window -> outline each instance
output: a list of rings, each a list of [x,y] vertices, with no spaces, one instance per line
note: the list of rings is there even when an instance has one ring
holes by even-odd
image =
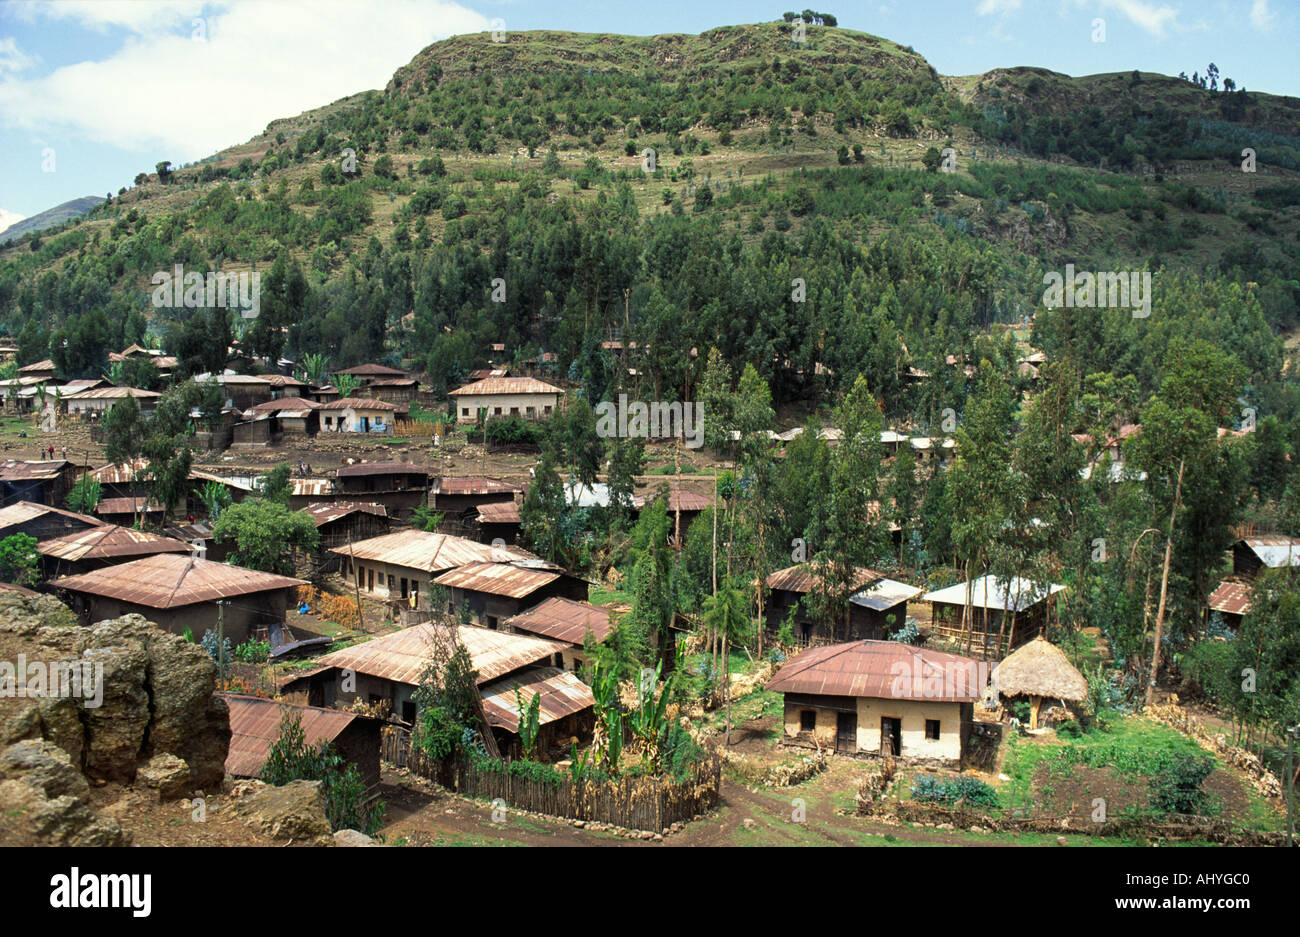
[[[510,415],[513,417],[517,417],[519,414],[519,407],[510,407]]]
[[[805,732],[811,732],[815,730],[816,726],[816,710],[802,710],[800,713],[800,731]]]
[[[402,706],[402,720],[410,724],[415,723],[416,713],[416,704],[412,701],[403,701]]]
[[[470,409],[462,406],[461,411],[461,416],[464,418],[468,418],[471,416]]]
[[[487,618],[487,626],[489,629],[496,630],[498,626],[498,620],[497,616],[493,616],[489,615]]]
[[[494,407],[494,415],[498,416],[502,415],[502,407]]]
[[[544,415],[550,415],[552,411],[552,406],[544,406]]]
[[[938,740],[940,737],[940,720],[925,720],[925,738],[931,740]]]

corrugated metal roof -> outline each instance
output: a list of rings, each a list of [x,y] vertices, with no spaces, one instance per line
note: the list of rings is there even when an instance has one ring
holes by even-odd
[[[306,383],[290,376],[278,374],[267,374],[262,376],[265,381],[273,386],[285,387],[289,386],[304,387],[308,386]]]
[[[511,500],[510,502],[492,502],[480,505],[477,510],[477,518],[480,523],[521,523],[520,506]]]
[[[428,476],[433,474],[438,470],[425,465],[388,460],[365,462],[341,466],[336,473],[339,478],[400,474],[420,474]]]
[[[320,409],[333,410],[353,409],[358,410],[392,411],[396,409],[393,404],[373,398],[366,398],[344,397],[321,405]]]
[[[291,481],[292,492],[293,496],[309,496],[316,497],[331,494],[334,489],[334,480],[326,478],[305,478],[293,477]]]
[[[532,554],[515,547],[496,548],[460,537],[417,530],[405,530],[359,541],[332,551],[342,556],[352,556],[360,560],[376,561],[432,573],[436,573],[477,562],[491,562],[499,557],[508,559],[523,558],[534,558]]]
[[[262,412],[299,411],[315,409],[322,407],[321,403],[294,396],[296,397],[285,397],[259,403],[249,408],[250,411]]]
[[[139,476],[147,473],[149,462],[144,458],[138,458],[126,463],[119,463],[106,465],[92,471],[89,475],[102,484],[125,484],[140,480]]]
[[[1243,615],[1247,614],[1251,608],[1251,601],[1252,589],[1250,584],[1232,581],[1224,581],[1212,592],[1208,599],[1208,606],[1213,610],[1228,614]]]
[[[316,526],[319,527],[354,513],[364,513],[384,517],[388,517],[385,507],[378,504],[348,501],[343,502],[319,503],[309,505],[303,510],[311,516]]]
[[[812,591],[817,582],[812,564],[803,563],[770,574],[766,581],[767,588],[794,592],[802,594]],[[858,567],[853,587],[859,589],[884,578],[882,574],[868,568]]]
[[[337,374],[347,374],[357,376],[405,376],[408,372],[390,367],[372,363],[355,366],[335,372]]]
[[[131,387],[118,387],[106,387],[92,388],[69,395],[63,399],[80,401],[102,399],[124,399],[128,397],[139,399],[146,399],[161,398],[161,393],[149,391]]]
[[[550,666],[544,667],[532,667],[480,687],[480,692],[486,717],[490,725],[512,732],[518,732],[519,715],[516,690],[526,706],[530,704],[534,696],[540,695],[539,714],[539,725],[545,725],[593,707],[594,699],[591,689],[574,674]]]
[[[450,391],[449,396],[498,395],[539,394],[551,394],[562,395],[564,390],[531,377],[497,377],[483,379]]]
[[[551,597],[526,611],[503,621],[503,627],[511,627],[577,646],[583,646],[585,637],[590,631],[598,642],[606,639],[613,629],[613,620],[611,609],[561,597]]]
[[[478,495],[504,493],[516,493],[523,490],[519,487],[494,478],[470,476],[462,477],[444,477],[435,478],[432,486],[435,494],[446,495]]]
[[[697,512],[702,511],[712,505],[712,500],[707,496],[688,490],[681,491],[670,490],[667,500],[667,509],[669,513],[682,512]],[[651,495],[638,495],[633,498],[633,507],[639,510],[644,508],[646,504],[654,501],[656,496]]]
[[[520,599],[559,579],[561,574],[548,570],[534,569],[501,562],[479,562],[468,564],[452,570],[433,580],[436,585]]]
[[[1021,611],[1064,589],[1064,585],[1052,584],[1049,590],[1022,577],[1015,577],[1009,581],[998,580],[991,588],[992,598],[985,598],[990,589],[990,584],[994,577],[990,574],[975,580],[972,589],[972,607],[1010,611],[1014,603],[1016,611]],[[966,586],[963,581],[952,586],[929,593],[922,597],[923,601],[964,606],[966,601]]]
[[[786,693],[891,699],[922,699],[928,701],[970,702],[979,699],[987,676],[988,664],[973,659],[894,642],[864,640],[850,643],[809,648],[789,660],[766,685],[767,690]]]
[[[419,685],[420,676],[434,651],[444,641],[454,640],[464,644],[471,657],[480,685],[536,662],[546,660],[566,649],[564,643],[466,625],[453,626],[425,623],[324,655],[315,662],[321,667],[334,667],[410,685]]]
[[[189,480],[209,482],[213,481],[244,492],[253,492],[254,488],[252,485],[233,478],[221,476],[198,469],[192,469],[188,476]]]
[[[45,460],[29,461],[7,460],[0,464],[0,481],[52,480],[57,478],[63,469],[72,463],[62,460]]]
[[[46,359],[18,368],[18,373],[25,373],[43,371],[53,371],[55,367],[54,362],[50,359]]]
[[[71,561],[129,556],[143,556],[161,553],[190,553],[189,545],[181,541],[130,528],[109,524],[71,533],[41,541],[37,547],[39,552],[49,557]]]
[[[58,588],[102,596],[159,609],[167,609],[220,599],[301,585],[302,580],[176,554],[159,554],[139,560],[55,580],[50,584]]]
[[[231,735],[225,767],[228,773],[237,777],[258,777],[273,745],[279,737],[282,717],[289,711],[299,715],[305,743],[310,747],[322,742],[332,742],[356,720],[366,718],[357,714],[340,710],[290,704],[264,698],[230,693],[218,693],[228,704]]]
[[[59,515],[65,518],[80,521],[92,527],[103,526],[106,522],[94,517],[27,501],[20,501],[0,509],[0,532],[51,513]]]
[[[921,588],[905,583],[886,578],[880,580],[869,588],[850,597],[849,602],[878,611],[884,611],[910,600],[925,591]]]
[[[1300,566],[1300,539],[1283,536],[1262,536],[1247,538],[1242,541],[1261,561],[1268,568],[1281,568],[1287,566]]]
[[[398,387],[411,385],[417,383],[416,378],[406,377],[401,378],[389,378],[373,380],[366,386],[373,387]]]
[[[140,512],[147,513],[155,513],[165,511],[164,506],[143,497],[102,498],[95,509],[98,514],[124,514]]]

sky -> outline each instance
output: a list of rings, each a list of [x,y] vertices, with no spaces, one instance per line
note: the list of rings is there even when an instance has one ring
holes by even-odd
[[[718,0],[658,3],[620,0],[174,0],[10,0],[0,7],[0,228],[75,197],[113,193],[164,158],[180,166],[254,137],[274,118],[289,117],[356,92],[384,87],[392,73],[427,45],[448,36],[492,29],[496,20],[509,30],[550,29],[637,34],[698,33],[717,26],[777,19],[788,5]],[[915,48],[943,75],[965,75],[1013,65],[1037,65],[1074,75],[1137,69],[1173,75],[1205,70],[1207,62],[1250,90],[1300,96],[1300,70],[1294,66],[1300,29],[1300,1],[1286,0],[821,0],[843,27],[872,33]]]

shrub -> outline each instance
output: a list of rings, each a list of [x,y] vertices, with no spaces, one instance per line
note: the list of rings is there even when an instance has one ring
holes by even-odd
[[[1193,815],[1205,813],[1209,799],[1199,786],[1213,770],[1214,764],[1211,758],[1187,754],[1177,754],[1170,759],[1151,781],[1150,800],[1152,808],[1162,813]]]
[[[235,648],[235,658],[241,661],[251,663],[265,662],[270,654],[271,647],[269,641],[260,641],[250,639]]]
[[[995,791],[990,786],[976,778],[968,776],[961,776],[949,779],[941,779],[931,775],[919,775],[910,789],[913,799],[919,802],[938,803],[955,806],[966,805],[984,808],[996,808],[999,802]]]
[[[233,659],[233,648],[231,639],[227,637],[221,643],[217,632],[212,629],[206,629],[201,642],[203,647],[208,653],[213,661],[220,663],[222,657],[227,663]]]
[[[326,804],[326,814],[333,830],[355,829],[372,836],[379,829],[385,804],[381,801],[367,803],[364,779],[356,765],[347,763],[327,741],[312,746],[306,744],[300,716],[288,709],[281,720],[278,738],[272,745],[261,774],[261,780],[276,786],[281,786],[295,780],[319,780]]]

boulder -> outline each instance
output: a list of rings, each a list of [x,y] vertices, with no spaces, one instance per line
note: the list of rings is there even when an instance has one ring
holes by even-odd
[[[319,781],[296,780],[281,786],[267,786],[238,798],[229,807],[233,815],[244,819],[251,825],[273,838],[318,844],[333,843],[330,824],[326,815],[324,795]]]
[[[344,847],[373,847],[378,845],[372,838],[356,830],[346,829],[333,832],[333,839],[334,845]]]
[[[157,791],[160,800],[166,801],[184,798],[191,790],[191,774],[190,767],[183,759],[169,753],[162,753],[152,757],[137,773],[137,782]]]
[[[89,785],[62,749],[48,741],[37,739],[16,742],[0,752],[0,821],[0,841],[7,845],[117,846],[130,844],[130,837],[115,820],[97,815],[89,806]]]

